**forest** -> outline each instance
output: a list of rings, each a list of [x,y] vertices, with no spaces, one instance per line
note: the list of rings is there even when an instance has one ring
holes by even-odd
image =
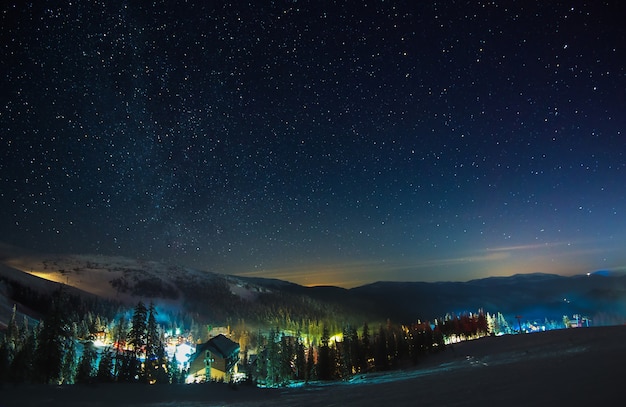
[[[18,293],[20,300],[34,307],[48,304],[41,319],[35,322],[31,319],[17,320],[15,309],[5,332],[0,335],[0,381],[10,383],[79,384],[120,382],[126,383],[173,384],[185,382],[188,364],[165,351],[173,339],[179,343],[183,339],[195,345],[208,339],[210,326],[182,314],[162,318],[153,303],[146,305],[140,300],[132,310],[108,301],[90,300],[67,293],[62,287],[49,296],[27,291]],[[227,327],[230,337],[241,346],[239,369],[241,381],[255,385],[270,387],[284,386],[294,382],[307,382],[317,380],[348,380],[353,375],[401,368],[416,365],[430,354],[445,351],[447,342],[485,336],[497,328],[498,318],[482,312],[442,317],[432,322],[420,321],[407,325],[394,324],[390,319],[371,328],[366,321],[358,327],[350,322],[343,322],[340,313],[333,319],[318,320],[287,317],[288,311],[280,311],[263,325],[247,326],[243,318]],[[177,339],[172,337],[172,332],[179,332]],[[500,325],[506,323],[500,314]]]

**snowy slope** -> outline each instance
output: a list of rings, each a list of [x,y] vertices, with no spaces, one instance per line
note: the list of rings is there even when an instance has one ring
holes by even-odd
[[[16,319],[18,324],[22,325],[25,315],[30,321],[30,323],[35,324],[37,319],[41,317],[38,312],[33,310],[17,301],[12,299],[11,284],[16,283],[24,287],[27,287],[38,293],[49,294],[59,288],[59,283],[38,276],[30,273],[26,273],[22,271],[4,264],[0,264],[0,328],[5,327],[9,321],[14,304],[17,308],[17,312]],[[88,294],[72,287],[66,287],[74,294],[83,296]]]
[[[156,262],[109,256],[63,255],[24,253],[13,255],[5,251],[2,258],[4,272],[0,270],[0,280],[7,279],[17,282],[38,292],[49,293],[61,285],[67,288],[76,289],[78,293],[85,293],[133,307],[140,300],[146,303],[153,302],[162,309],[175,312],[182,311],[199,315],[213,322],[222,322],[231,317],[247,317],[246,313],[249,308],[240,304],[255,302],[261,294],[270,294],[273,289],[236,277]],[[0,316],[0,323],[5,320],[5,311]],[[287,284],[276,287],[290,286]]]
[[[468,406],[491,405],[522,406],[556,406],[621,405],[619,401],[623,398],[623,364],[626,357],[626,326],[581,328],[522,335],[485,338],[459,344],[443,353],[431,356],[415,369],[360,377],[348,383],[317,383],[299,388],[269,389],[213,384],[158,386],[111,384],[113,385],[54,387],[4,386],[2,404],[7,407],[20,406],[131,406],[142,405],[147,407],[168,406],[194,407],[225,406],[242,407],[281,406]]]

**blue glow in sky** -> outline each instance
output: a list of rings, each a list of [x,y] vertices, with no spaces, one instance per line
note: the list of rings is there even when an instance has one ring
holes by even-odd
[[[164,261],[218,272],[281,278],[299,283],[351,286],[379,280],[422,281],[459,280],[527,272],[575,274],[601,269],[618,270],[626,267],[626,163],[624,138],[626,102],[625,6],[621,1],[567,2],[354,2],[280,1],[249,5],[239,2],[147,2],[105,1],[65,3],[6,1],[0,8],[1,73],[0,78],[0,228],[3,242],[43,252],[107,254]]]

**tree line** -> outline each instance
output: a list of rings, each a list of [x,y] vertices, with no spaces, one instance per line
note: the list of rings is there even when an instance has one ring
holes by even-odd
[[[127,321],[123,316],[113,327],[114,344],[99,351],[94,344],[94,335],[107,324],[99,317],[89,313],[78,321],[69,307],[68,296],[64,295],[63,290],[59,290],[52,295],[48,314],[36,326],[30,327],[27,318],[21,326],[16,319],[15,307],[4,336],[0,341],[0,382],[56,384],[75,384],[101,382],[177,383],[182,378],[176,359],[169,360],[165,350],[163,330],[156,322],[157,311],[151,303],[147,308],[141,301],[134,308],[131,321]]]
[[[303,335],[299,332],[290,335],[272,327],[267,336],[259,334],[258,342],[258,352],[253,360],[246,360],[243,364],[246,368],[246,375],[251,382],[270,387],[283,386],[293,381],[332,380],[348,380],[355,375],[377,371],[386,371],[416,365],[430,354],[443,351],[446,347],[446,337],[457,336],[462,339],[484,336],[488,334],[488,318],[484,313],[465,314],[437,319],[434,324],[427,322],[419,322],[409,325],[395,325],[388,320],[386,325],[381,325],[373,333],[366,322],[359,333],[352,325],[345,325],[340,335],[330,335],[330,330],[324,325],[322,336],[318,338]]]
[[[51,296],[47,314],[38,324],[30,327],[27,318],[20,326],[14,312],[4,335],[0,340],[0,382],[60,384],[103,383],[121,382],[134,383],[183,383],[186,372],[180,370],[176,358],[169,359],[165,350],[164,328],[157,323],[157,312],[153,304],[147,306],[140,300],[131,313],[123,312],[118,320],[86,311],[81,318],[76,308],[82,309],[61,289]],[[281,386],[294,381],[333,380],[348,380],[354,375],[401,368],[417,364],[428,355],[445,349],[446,340],[454,337],[465,339],[487,335],[494,327],[506,323],[501,315],[497,317],[481,312],[475,314],[449,315],[434,322],[418,322],[408,325],[396,325],[389,320],[372,331],[367,322],[358,330],[351,322],[343,325],[331,319],[327,322],[311,321],[301,324],[285,319],[285,326],[272,328],[267,332],[254,335],[247,331],[242,321],[238,338],[242,349],[243,358],[240,365],[249,382],[266,386]],[[96,334],[106,328],[113,344],[105,348],[97,348],[94,344]]]

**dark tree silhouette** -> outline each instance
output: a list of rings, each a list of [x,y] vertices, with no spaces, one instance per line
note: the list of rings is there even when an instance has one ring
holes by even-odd
[[[271,327],[269,334],[266,350],[267,367],[266,380],[269,386],[274,386],[280,384],[280,350],[279,345],[277,341],[277,330]]]
[[[97,381],[101,383],[109,383],[114,381],[115,379],[113,372],[114,368],[114,361],[112,352],[110,348],[105,348],[102,352],[96,375]]]
[[[75,335],[75,330],[72,330],[71,336],[66,342],[63,358],[62,373],[62,384],[73,384],[76,375],[77,369],[77,357]]]
[[[314,349],[312,345],[310,345],[308,350],[307,353],[306,365],[305,380],[307,382],[316,379],[315,370]]]
[[[83,344],[83,353],[80,359],[76,376],[76,380],[75,380],[77,384],[85,384],[92,383],[94,380],[96,372],[96,368],[95,366],[97,357],[97,353],[93,343],[89,341]]]
[[[132,347],[136,356],[143,352],[146,345],[147,325],[147,310],[144,304],[141,301],[135,306],[131,322],[131,328],[128,337],[128,342]]]
[[[371,342],[368,323],[366,321],[363,326],[362,341],[362,345],[360,351],[359,358],[360,368],[361,372],[368,372],[370,368],[370,364],[369,361],[372,356],[371,349]]]
[[[148,310],[146,329],[145,362],[145,380],[151,382],[156,381],[158,375],[161,382],[165,381],[166,371],[164,376],[162,365],[165,351],[164,353],[163,345],[156,320],[156,311],[153,304],[151,303]]]
[[[322,335],[321,340],[321,345],[319,348],[319,356],[317,370],[317,375],[320,380],[330,380],[334,377],[332,376],[333,370],[333,362],[330,348],[329,343],[330,338],[328,328],[324,326]]]
[[[73,340],[71,333],[68,319],[66,317],[66,310],[64,307],[66,298],[61,289],[54,293],[48,315],[44,318],[39,339],[39,345],[36,351],[36,381],[43,383],[56,384],[63,382],[63,364],[65,352],[69,342]]]
[[[125,352],[118,354],[116,358],[119,365],[118,370],[118,381],[123,382],[136,382],[139,378],[140,368],[140,364],[138,359],[133,351],[125,351]]]
[[[181,383],[181,379],[179,366],[178,365],[178,361],[175,353],[172,358],[169,362],[167,371],[169,376],[169,382],[172,384],[177,384]]]
[[[382,325],[379,328],[379,332],[376,338],[375,343],[375,355],[374,355],[376,370],[381,371],[387,370],[389,367],[388,350],[387,335],[385,330]]]
[[[129,372],[125,372],[125,375],[129,375],[133,378],[132,381],[137,377],[141,380],[145,378],[145,376],[138,359],[141,354],[145,352],[147,337],[147,310],[144,304],[141,301],[135,306],[131,322],[131,328],[128,334],[128,342],[131,346],[133,351],[132,353],[135,359],[135,361],[125,360],[130,357],[127,353],[124,358],[125,368],[130,370]]]
[[[39,330],[39,326],[37,326],[29,333],[23,331],[21,336],[24,340],[22,344],[17,348],[15,350],[15,354],[9,368],[8,379],[9,380],[15,383],[20,383],[34,380],[34,366],[36,358],[36,351],[38,347]]]
[[[306,375],[306,356],[305,347],[300,337],[300,332],[298,331],[296,335],[295,352],[295,378],[298,380],[304,380]]]

